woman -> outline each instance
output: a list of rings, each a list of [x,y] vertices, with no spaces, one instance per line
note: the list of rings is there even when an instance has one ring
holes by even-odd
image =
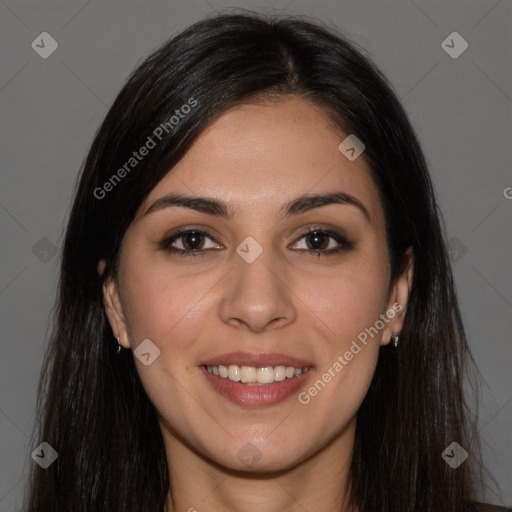
[[[472,511],[477,482],[468,469],[478,454],[461,387],[469,356],[433,190],[421,149],[405,114],[385,78],[353,44],[319,26],[296,18],[267,20],[255,15],[221,15],[198,22],[163,46],[138,67],[119,94],[95,138],[82,171],[64,243],[56,323],[42,381],[39,442],[47,442],[59,455],[46,470],[35,464],[28,508],[40,511],[293,511]]]

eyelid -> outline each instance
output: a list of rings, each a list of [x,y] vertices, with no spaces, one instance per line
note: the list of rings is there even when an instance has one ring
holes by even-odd
[[[169,240],[173,237],[189,233],[190,232],[195,232],[203,234],[220,244],[217,240],[225,238],[216,230],[208,226],[202,225],[191,224],[187,224],[182,226],[179,226],[171,230],[169,234],[164,236],[163,241]]]
[[[294,239],[295,238],[299,238],[312,232],[316,231],[320,231],[324,233],[329,234],[343,238],[348,238],[342,229],[320,224],[311,224],[303,228],[302,228],[292,235]]]

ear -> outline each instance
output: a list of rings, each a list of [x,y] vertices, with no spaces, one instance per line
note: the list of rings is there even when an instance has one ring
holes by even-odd
[[[382,336],[381,345],[386,345],[390,343],[393,333],[400,333],[402,329],[413,279],[414,259],[413,247],[409,247],[404,254],[404,270],[400,276],[396,278],[390,289],[386,308],[383,314],[387,320]]]
[[[118,285],[114,276],[110,275],[105,280],[103,286],[103,302],[107,316],[115,338],[119,337],[119,343],[126,349],[130,348],[129,337],[128,339],[125,316],[119,295]],[[98,272],[101,276],[105,268],[105,260],[100,260],[97,267]]]

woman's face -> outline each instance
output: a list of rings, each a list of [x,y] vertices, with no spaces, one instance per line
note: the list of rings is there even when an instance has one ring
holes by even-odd
[[[356,414],[372,379],[380,346],[389,342],[393,331],[400,331],[409,287],[406,276],[391,284],[383,208],[363,154],[351,162],[338,147],[346,136],[336,132],[321,110],[302,99],[290,98],[280,102],[231,108],[206,129],[182,159],[149,194],[123,239],[119,276],[105,285],[105,301],[112,328],[126,348],[131,347],[143,386],[157,409],[168,454],[187,451],[233,470],[273,471],[290,468],[336,443],[351,447]],[[188,205],[177,205],[170,195],[190,199]],[[307,200],[302,197],[331,195],[331,200]],[[176,232],[187,229],[197,232],[178,236]]]

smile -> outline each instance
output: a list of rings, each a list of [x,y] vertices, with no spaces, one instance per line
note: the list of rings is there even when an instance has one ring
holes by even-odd
[[[292,366],[278,365],[274,367],[270,366],[262,367],[242,366],[231,364],[232,365],[206,366],[208,372],[225,379],[235,382],[239,382],[250,385],[267,385],[275,382],[279,382],[296,377],[307,371],[309,367],[303,368],[296,368]]]
[[[202,364],[199,368],[209,385],[221,396],[230,402],[240,406],[254,408],[278,404],[295,395],[306,385],[306,381],[310,379],[315,372],[314,367],[298,361],[294,363],[298,366],[291,366],[291,360],[288,364],[258,365],[256,361],[252,362],[254,366],[238,364],[222,364],[217,360],[215,364]]]

